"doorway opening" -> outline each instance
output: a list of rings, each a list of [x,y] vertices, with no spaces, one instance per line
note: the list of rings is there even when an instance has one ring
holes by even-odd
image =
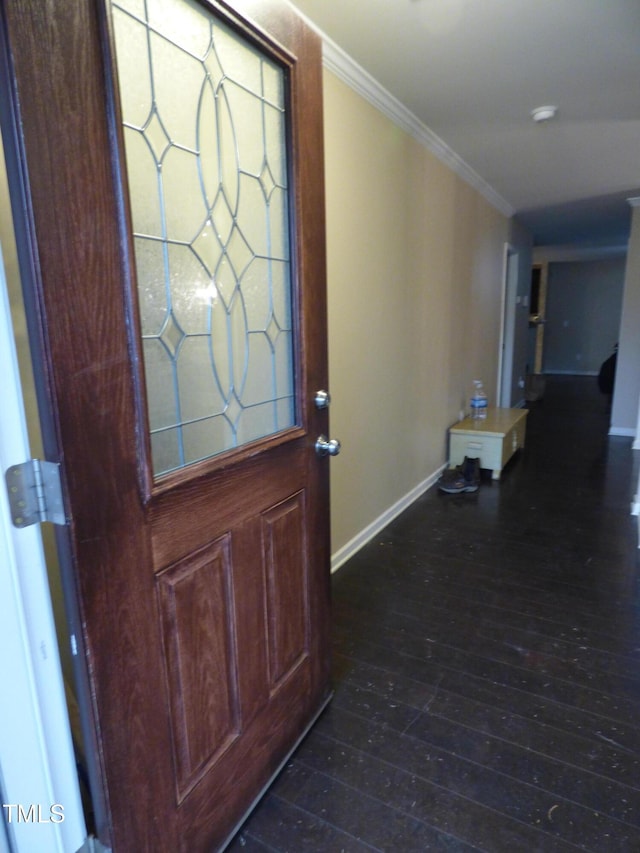
[[[533,373],[538,375],[543,373],[544,340],[547,294],[548,272],[548,264],[545,262],[532,264],[530,291],[530,304],[529,327],[534,329],[533,358]]]

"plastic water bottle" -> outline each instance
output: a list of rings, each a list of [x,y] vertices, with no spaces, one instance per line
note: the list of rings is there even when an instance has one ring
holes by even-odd
[[[483,384],[481,380],[474,380],[474,390],[470,402],[472,419],[477,420],[483,420],[487,418],[487,397],[483,388]]]

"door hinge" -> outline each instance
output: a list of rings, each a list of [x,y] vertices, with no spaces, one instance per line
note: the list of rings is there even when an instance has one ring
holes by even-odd
[[[59,464],[36,459],[32,459],[24,463],[12,466],[5,473],[11,515],[14,526],[21,528],[41,522],[48,521],[58,525],[66,525],[66,519],[62,497]]]

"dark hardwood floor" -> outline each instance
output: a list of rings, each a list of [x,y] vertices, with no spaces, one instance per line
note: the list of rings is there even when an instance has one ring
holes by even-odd
[[[638,475],[630,438],[608,438],[607,404],[592,378],[549,377],[544,400],[530,404],[526,449],[510,462],[499,484],[484,479],[478,494],[442,495],[434,487],[334,575],[335,698],[229,848],[234,853],[330,851],[488,851],[628,853],[640,850],[640,621],[636,519],[629,515]]]

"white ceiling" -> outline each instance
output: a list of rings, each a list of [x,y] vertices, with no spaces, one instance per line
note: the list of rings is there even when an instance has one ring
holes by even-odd
[[[618,244],[626,240],[631,214],[626,198],[640,195],[640,0],[293,0],[295,7],[411,111],[505,199],[534,234],[536,244]],[[555,120],[536,125],[529,114],[535,107],[550,104],[559,106]]]

